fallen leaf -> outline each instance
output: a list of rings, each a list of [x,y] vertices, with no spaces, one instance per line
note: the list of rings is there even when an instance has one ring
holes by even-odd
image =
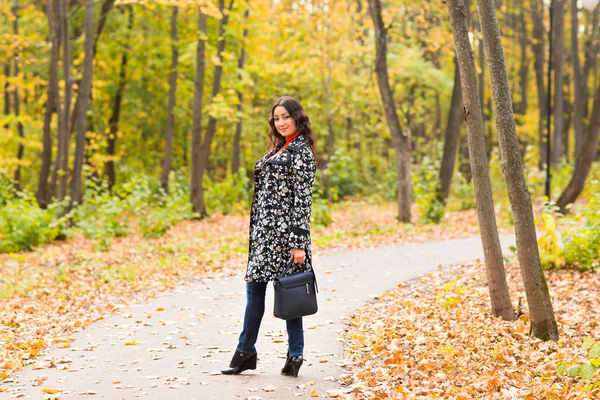
[[[63,391],[61,390],[63,389],[49,388],[45,388],[41,390],[43,391],[41,392],[48,394],[55,394]]]
[[[318,393],[314,388],[312,391],[311,389],[310,396],[313,397],[318,397]]]
[[[125,346],[129,346],[136,345],[140,344],[140,341],[134,340],[124,341]]]
[[[267,385],[267,386],[263,388],[263,391],[268,392],[272,392],[276,390],[277,388],[275,386],[271,385]]]

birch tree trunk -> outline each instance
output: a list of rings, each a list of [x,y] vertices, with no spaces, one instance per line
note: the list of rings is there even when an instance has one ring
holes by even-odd
[[[171,32],[170,30],[172,55],[171,62],[169,85],[167,124],[165,134],[165,152],[163,160],[161,179],[161,186],[167,194],[169,191],[169,175],[172,168],[173,139],[174,125],[174,109],[176,100],[177,71],[179,54],[178,49],[177,20],[179,8],[173,5],[171,19]]]
[[[486,54],[489,70],[497,132],[502,161],[501,165],[506,181],[511,209],[514,217],[518,257],[525,288],[531,320],[530,334],[542,340],[558,339],[558,330],[547,285],[541,266],[531,201],[524,175],[522,162],[516,130],[503,50],[495,12],[494,0],[477,0],[478,9],[484,40]]]
[[[383,24],[380,0],[369,0],[369,11],[374,23],[376,46],[376,51],[375,70],[388,126],[390,130],[397,157],[398,173],[397,179],[398,185],[398,221],[407,223],[411,223],[411,189],[410,166],[410,142],[408,136],[403,134],[395,106],[394,98],[389,81],[387,65],[387,46],[386,29]]]
[[[80,106],[78,110],[77,123],[76,148],[75,153],[73,172],[70,188],[71,202],[71,206],[74,202],[81,203],[82,195],[82,173],[85,150],[89,101],[91,93],[93,65],[94,5],[94,0],[86,0],[85,13],[84,65],[83,72],[79,94],[82,98]]]
[[[506,320],[514,320],[515,318],[506,281],[503,257],[496,224],[490,177],[486,155],[482,114],[477,84],[477,77],[473,54],[468,34],[467,15],[468,11],[462,0],[447,0],[446,4],[448,9],[454,38],[454,44],[460,70],[462,94],[467,131],[471,168],[473,176],[481,238],[484,251],[487,277],[493,314]]]

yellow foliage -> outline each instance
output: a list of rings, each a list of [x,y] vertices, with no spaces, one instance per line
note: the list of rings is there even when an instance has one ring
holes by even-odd
[[[558,268],[564,266],[565,262],[563,254],[564,252],[564,245],[560,233],[557,228],[555,219],[552,215],[544,213],[542,216],[542,232],[538,240],[538,247],[540,251],[541,260],[544,267],[554,267]]]

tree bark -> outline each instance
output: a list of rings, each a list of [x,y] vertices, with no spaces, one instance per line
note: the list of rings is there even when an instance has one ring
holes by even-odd
[[[579,55],[578,29],[579,25],[577,15],[578,11],[577,0],[571,0],[571,52],[573,72],[574,96],[573,107],[574,111],[573,116],[573,123],[575,135],[575,159],[577,160],[583,148],[583,106],[586,100],[583,96],[583,90],[582,74]]]
[[[54,193],[54,185],[58,179],[58,187],[57,198],[60,202],[65,198],[67,191],[67,182],[69,166],[69,137],[70,133],[69,120],[70,107],[72,94],[71,62],[69,32],[69,22],[66,4],[67,0],[58,0],[59,30],[60,34],[59,39],[62,43],[63,55],[62,65],[63,63],[64,97],[64,103],[61,110],[60,104],[57,104],[59,119],[58,124],[59,128],[57,152],[51,180],[52,189],[50,193]]]
[[[84,65],[83,72],[79,94],[82,98],[80,106],[77,112],[77,126],[76,145],[73,172],[70,188],[71,204],[73,208],[74,202],[81,203],[82,195],[82,174],[86,140],[88,111],[91,92],[93,67],[94,19],[94,0],[86,0],[85,17]]]
[[[393,95],[388,76],[387,61],[387,31],[383,23],[380,0],[369,0],[369,12],[374,22],[376,49],[375,71],[382,100],[387,123],[390,130],[394,147],[396,151],[398,170],[397,180],[398,184],[398,221],[407,223],[411,223],[411,189],[410,166],[410,143],[409,139],[402,131],[396,109]]]
[[[215,117],[210,116],[208,122],[205,136],[200,149],[199,177],[200,181],[199,192],[199,202],[198,207],[193,210],[199,213],[202,218],[208,215],[203,194],[203,176],[208,167],[211,144],[216,131],[217,121]],[[219,0],[219,8],[222,14],[222,18],[219,22],[219,34],[217,46],[217,56],[220,62],[214,68],[212,94],[211,102],[219,94],[221,85],[223,66],[222,67],[223,60],[222,53],[225,49],[225,27],[228,21],[229,15],[233,5],[233,0],[230,0],[229,6],[226,11],[224,0]]]
[[[597,5],[591,15],[591,31],[585,45],[584,54],[585,52],[582,76],[582,95],[585,100],[583,107],[583,118],[587,117],[589,109],[588,108],[588,92],[589,94],[588,85],[590,72],[596,69],[596,65],[599,51],[600,51],[600,41],[597,36],[599,31],[600,5]]]
[[[555,73],[555,87],[554,108],[553,112],[554,120],[553,141],[551,153],[551,163],[554,165],[558,164],[563,154],[562,131],[563,133],[563,116],[564,108],[563,104],[564,64],[565,45],[564,12],[564,5],[563,0],[554,0],[554,12],[553,10],[555,35],[553,40]]]
[[[93,43],[93,50],[94,58],[97,51],[97,43],[105,25],[106,20],[109,13],[112,9],[116,0],[103,0],[100,16],[99,16]],[[75,104],[73,108],[72,118],[70,126],[71,134],[76,127],[78,111],[81,101],[80,92],[78,92],[75,100]],[[76,87],[81,87],[81,79],[76,82]],[[76,34],[75,36],[77,37],[80,35]],[[91,102],[91,98],[89,101]]]
[[[543,5],[542,0],[532,0],[533,41],[532,47],[534,55],[534,65],[536,80],[537,94],[539,114],[538,131],[538,148],[539,154],[538,167],[540,170],[544,169],[547,162],[545,131],[545,123],[547,116],[547,103],[546,90],[544,81],[545,49],[544,27],[542,15],[540,9],[543,9]]]
[[[201,166],[202,125],[202,101],[204,85],[205,65],[205,53],[207,26],[206,15],[199,9],[198,34],[196,64],[196,70],[194,88],[192,123],[191,176],[191,200],[194,212],[199,212],[204,209],[204,203],[202,185],[202,178],[203,170]]]
[[[126,81],[126,73],[128,61],[128,57],[130,50],[130,38],[128,37],[124,46],[122,56],[118,83],[113,105],[113,111],[109,123],[109,133],[107,141],[107,150],[108,161],[105,163],[104,174],[107,178],[109,187],[111,190],[116,181],[115,157],[116,151],[116,145],[119,129],[121,107]],[[130,37],[134,18],[133,6],[130,4],[125,6],[129,12],[128,19],[128,31]]]
[[[237,174],[240,167],[240,153],[241,151],[240,146],[242,129],[243,119],[241,116],[243,109],[243,94],[241,90],[237,90],[238,100],[238,105],[237,109],[239,117],[236,127],[233,144],[232,171],[233,174]],[[248,27],[245,25],[242,38],[240,57],[238,61],[238,70],[241,72],[244,68],[245,60],[246,58],[245,45],[248,35]],[[249,16],[249,7],[244,14],[244,21],[247,21]]]
[[[56,0],[47,0],[47,15],[50,41],[52,45],[49,72],[49,79],[47,91],[47,98],[45,108],[43,131],[43,142],[42,163],[38,180],[37,201],[39,206],[45,209],[50,203],[52,199],[52,194],[49,190],[48,181],[52,160],[52,135],[51,130],[52,116],[57,108],[56,100],[60,101],[58,85],[58,71],[59,43],[57,31],[57,27],[55,22]]]
[[[497,132],[501,156],[501,167],[506,180],[510,204],[514,219],[518,256],[531,318],[531,335],[543,340],[558,339],[558,330],[547,285],[541,266],[531,201],[524,175],[522,162],[513,114],[512,104],[503,49],[497,22],[493,0],[478,0],[477,4],[482,28],[492,90],[492,95]]]
[[[456,57],[454,58],[455,64],[454,84],[445,135],[443,155],[441,164],[439,177],[440,181],[440,193],[443,199],[447,199],[449,193],[452,180],[457,152],[457,143],[464,114],[463,109],[461,88],[460,71]]]
[[[600,133],[600,84],[598,86],[587,133],[585,137],[585,141],[580,155],[575,162],[575,168],[573,171],[571,180],[557,201],[557,205],[563,213],[567,212],[566,206],[574,202],[582,192],[592,164],[596,158],[598,151],[598,145]]]
[[[9,80],[11,72],[10,66],[10,62],[8,60],[4,65],[4,74],[7,79],[5,80],[4,91],[4,113],[7,117],[10,113],[10,89]],[[5,123],[4,128],[8,129],[9,125]]]
[[[527,34],[527,26],[525,16],[525,5],[520,3],[519,20],[519,26],[520,30],[519,35],[520,51],[521,49],[520,59],[521,57],[520,64],[519,75],[520,93],[519,114],[523,115],[527,115],[528,97],[528,79],[529,73],[528,50],[529,42]]]
[[[497,230],[489,171],[485,149],[484,130],[481,107],[477,84],[477,77],[473,54],[468,34],[468,28],[467,19],[468,11],[462,0],[447,0],[446,4],[448,8],[460,73],[462,94],[467,131],[471,167],[474,183],[480,232],[484,252],[489,289],[493,314],[506,320],[514,320],[515,318],[506,281],[502,251]]]
[[[15,84],[13,96],[13,102],[14,114],[17,120],[17,130],[19,138],[17,153],[17,159],[18,161],[14,176],[14,188],[19,191],[21,188],[21,167],[20,162],[22,161],[24,154],[24,143],[25,139],[24,134],[24,128],[21,121],[20,110],[20,101],[19,88]],[[19,18],[18,14],[19,8],[19,0],[14,0],[12,10],[14,18],[13,23],[13,33],[17,38],[19,34],[18,25]],[[14,76],[18,78],[20,72],[19,57],[19,51],[17,46],[14,56]]]
[[[176,102],[177,71],[179,54],[178,49],[177,20],[179,8],[173,5],[171,17],[171,29],[170,33],[172,54],[171,63],[169,83],[168,108],[167,124],[165,134],[165,152],[163,160],[161,179],[161,186],[167,194],[169,191],[169,175],[172,168],[173,139],[174,131],[174,109]]]

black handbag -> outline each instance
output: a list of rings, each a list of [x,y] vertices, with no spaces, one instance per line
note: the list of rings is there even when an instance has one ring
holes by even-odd
[[[290,260],[283,272],[282,276],[276,278],[273,282],[275,295],[274,298],[274,316],[286,320],[314,314],[318,311],[316,293],[318,292],[318,288],[314,271],[311,266],[311,271],[299,272],[288,274],[294,263]]]

